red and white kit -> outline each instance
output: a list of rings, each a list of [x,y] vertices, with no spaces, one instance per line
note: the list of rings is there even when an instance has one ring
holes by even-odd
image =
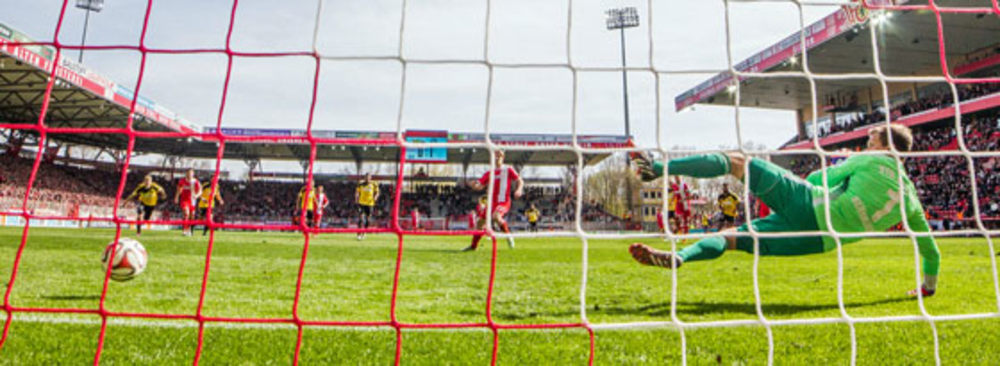
[[[512,188],[519,178],[518,174],[511,166],[503,166],[494,170],[494,183],[492,201],[492,208],[494,215],[505,216],[509,211],[511,207]],[[486,172],[478,181],[480,185],[486,186],[490,178],[490,173]],[[486,206],[477,208],[477,217],[490,217],[485,213]]]
[[[178,183],[177,188],[180,193],[179,204],[184,212],[193,212],[196,206],[196,201],[202,192],[202,187],[200,183],[197,179],[193,178],[192,179],[182,178]]]
[[[314,214],[314,220],[317,226],[322,222],[322,217],[326,207],[329,205],[329,200],[325,193],[319,193],[317,196],[317,208]]]
[[[673,202],[675,202],[675,213],[681,218],[687,218],[691,215],[688,197],[690,196],[690,191],[688,185],[683,182],[679,186],[675,183],[671,183],[670,188]]]

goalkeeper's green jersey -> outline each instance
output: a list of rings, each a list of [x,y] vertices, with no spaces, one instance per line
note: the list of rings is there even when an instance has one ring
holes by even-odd
[[[926,232],[930,231],[922,206],[917,196],[914,185],[904,172],[902,177],[903,191],[900,195],[896,159],[886,155],[856,155],[837,165],[827,168],[827,175],[830,199],[830,220],[837,232],[880,232],[885,231],[900,223],[903,218],[900,208],[901,200],[904,205],[905,218],[910,228],[915,232]],[[813,195],[814,209],[818,226],[822,230],[828,230],[821,169],[807,176],[807,181],[814,186]],[[939,257],[935,240],[929,236],[921,236],[916,239],[923,261],[923,272],[928,275],[938,275]],[[856,242],[862,238],[842,238],[843,243]],[[824,236],[824,242],[829,246],[835,245],[832,238]]]

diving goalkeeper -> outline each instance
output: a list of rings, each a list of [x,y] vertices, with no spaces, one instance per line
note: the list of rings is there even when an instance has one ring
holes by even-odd
[[[911,230],[921,233],[930,231],[912,182],[902,171],[903,193],[899,192],[897,161],[889,155],[854,155],[837,165],[827,168],[830,220],[838,233],[886,231],[904,220],[899,208],[901,199],[905,204],[905,219]],[[811,173],[804,182],[787,170],[762,159],[752,159],[749,164],[749,189],[772,209],[772,214],[751,222],[757,232],[828,231],[822,174],[820,170]],[[633,244],[629,250],[634,259],[642,264],[675,269],[687,262],[719,258],[727,249],[753,253],[753,237],[729,237],[720,235],[705,238],[674,253],[656,250],[640,243]],[[729,174],[744,181],[745,156],[739,153],[718,153],[690,156],[669,161],[668,173],[705,178]],[[835,250],[836,244],[831,236],[807,236],[759,238],[759,254],[775,256],[807,255]],[[909,291],[909,296],[916,296],[918,290],[926,297],[935,294],[941,254],[932,236],[919,236],[917,242],[922,260],[924,280],[920,288]],[[913,139],[910,129],[901,125],[873,127],[869,132],[867,151],[889,151],[888,138],[892,139],[893,146],[900,151],[910,151]],[[663,162],[653,162],[639,154],[632,154],[643,180],[652,180],[663,175]],[[841,238],[845,245],[862,239],[857,237]],[[749,231],[745,224],[734,229],[741,232]]]

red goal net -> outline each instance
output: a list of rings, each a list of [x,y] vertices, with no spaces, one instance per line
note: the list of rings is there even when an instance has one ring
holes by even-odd
[[[493,335],[492,364],[497,362],[501,330],[584,329],[589,335],[589,363],[595,360],[595,330],[608,329],[663,327],[677,329],[681,335],[682,355],[686,353],[685,328],[746,325],[746,322],[721,322],[710,324],[683,323],[671,307],[671,320],[644,324],[592,324],[587,319],[586,293],[587,263],[587,238],[600,237],[584,232],[579,223],[571,230],[546,233],[541,235],[580,238],[583,242],[583,277],[580,293],[580,322],[526,324],[504,323],[495,320],[492,315],[497,264],[497,238],[505,237],[488,228],[484,231],[451,229],[450,218],[424,218],[418,222],[401,211],[401,188],[393,192],[390,226],[366,229],[347,228],[315,228],[305,224],[305,211],[301,209],[299,224],[224,223],[214,219],[211,209],[204,220],[153,220],[152,224],[175,226],[206,225],[210,231],[206,249],[197,310],[192,313],[148,313],[111,311],[104,305],[109,291],[110,267],[106,273],[98,308],[22,307],[11,301],[32,223],[41,220],[79,220],[58,211],[34,211],[29,208],[32,193],[44,154],[37,153],[21,200],[4,202],[3,214],[23,219],[23,230],[12,265],[2,307],[6,314],[0,346],[1,351],[7,339],[15,314],[48,313],[98,315],[102,320],[93,362],[100,363],[110,318],[186,320],[197,323],[198,333],[194,364],[201,359],[206,324],[218,323],[290,324],[297,328],[293,362],[298,364],[305,327],[376,327],[396,330],[395,365],[407,356],[403,351],[403,330],[476,328],[488,330]],[[30,132],[38,136],[37,152],[45,151],[48,140],[72,134],[113,135],[127,138],[128,144],[123,157],[116,197],[108,215],[90,219],[115,226],[115,241],[122,237],[122,230],[138,222],[127,218],[121,208],[132,158],[138,140],[189,138],[218,143],[210,189],[213,193],[219,189],[220,173],[229,142],[299,143],[308,146],[307,182],[313,182],[318,149],[331,146],[390,146],[399,148],[395,187],[403,187],[407,149],[436,147],[554,151],[572,150],[579,158],[578,172],[583,170],[583,154],[589,152],[654,151],[669,156],[670,151],[660,144],[657,148],[591,148],[577,141],[576,98],[574,93],[573,142],[568,146],[502,146],[490,140],[490,121],[485,119],[485,142],[409,142],[404,139],[402,124],[405,97],[400,98],[397,113],[397,134],[389,138],[346,138],[314,135],[313,126],[321,69],[325,60],[385,60],[399,62],[403,71],[399,86],[402,96],[406,95],[406,70],[413,65],[481,65],[489,68],[487,99],[492,91],[494,70],[529,67],[566,69],[572,72],[575,92],[577,74],[586,71],[619,71],[623,68],[591,68],[574,64],[567,50],[567,61],[541,65],[496,62],[486,57],[482,60],[410,59],[403,54],[407,1],[403,1],[398,54],[391,57],[372,57],[360,55],[330,56],[317,52],[277,52],[234,51],[231,42],[237,9],[249,5],[233,0],[224,48],[151,48],[145,43],[154,1],[148,0],[140,38],[136,44],[86,45],[65,44],[59,41],[67,11],[73,6],[65,0],[54,31],[55,41],[41,42],[3,41],[0,49],[23,60],[33,59],[39,46],[54,49],[54,60],[62,60],[67,52],[81,49],[131,51],[141,54],[140,66],[133,92],[136,96],[143,91],[148,56],[158,54],[218,54],[226,57],[227,65],[215,128],[203,132],[181,124],[174,124],[171,131],[149,131],[138,128],[137,117],[150,120],[155,113],[136,98],[127,101],[128,117],[125,126],[105,127],[52,127],[48,123],[53,92],[67,82],[74,82],[75,73],[58,62],[37,61],[50,74],[40,105],[37,123],[29,124],[0,122],[0,129]],[[299,314],[303,275],[310,252],[311,234],[358,233],[394,234],[397,242],[389,321],[305,320]],[[490,273],[482,321],[466,323],[406,323],[397,318],[397,299],[401,265],[406,247],[406,238],[417,235],[444,235],[455,236],[486,235],[492,238]],[[287,316],[271,318],[206,316],[203,312],[213,254],[215,231],[221,229],[265,230],[301,233],[303,242],[292,307]],[[234,58],[280,58],[284,57],[309,57],[314,63],[309,118],[304,135],[249,136],[226,133],[222,123],[229,93]],[[949,84],[1000,83],[1000,77],[968,79],[953,76],[945,59],[947,51],[942,18],[950,14],[980,14],[986,16],[1000,16],[997,0],[991,0],[990,6],[970,7],[946,7],[935,4],[895,5],[892,1],[866,1],[845,6],[844,13],[861,9],[883,12],[922,11],[933,13],[937,22],[939,50],[942,68],[940,77],[934,79]],[[771,74],[739,69],[729,61],[732,80],[774,77],[800,77],[814,83],[819,80],[877,79],[881,82],[910,80],[881,74],[849,75],[820,75],[807,71]],[[774,352],[771,327],[795,322],[768,320],[761,310],[758,289],[755,293],[759,321],[751,322],[767,328],[770,363]],[[655,79],[658,100],[662,75],[674,73],[699,73],[646,66],[628,69],[649,74]],[[853,323],[862,321],[845,313],[841,318],[803,319],[796,322],[844,323],[852,327],[852,359],[856,356]],[[966,158],[995,156],[997,152],[977,153],[965,150],[952,154]],[[647,14],[652,14],[652,8],[677,6],[648,1],[645,6]],[[650,28],[648,38],[651,50],[661,37]],[[317,33],[321,8],[337,5],[321,0],[317,2]],[[805,42],[809,32],[803,23],[797,42]],[[806,151],[824,157],[829,154],[817,146]],[[924,309],[921,319],[930,322],[944,318],[927,314]],[[980,225],[974,232],[978,234],[997,234]],[[575,218],[579,221],[582,198],[577,197]],[[677,293],[675,276],[670,301],[675,305]],[[678,236],[666,233],[667,239],[695,238],[699,235]],[[665,237],[661,235],[634,234],[634,237]],[[567,17],[571,18],[574,1],[570,0]],[[800,13],[807,3],[795,1]],[[485,29],[489,34],[490,20],[488,10]],[[863,321],[889,321],[906,319],[872,319]],[[572,32],[567,31],[567,43],[571,43]],[[754,286],[757,284],[755,255]],[[577,192],[582,191],[582,184],[577,181]],[[662,123],[657,116],[657,133]],[[842,307],[844,300],[841,293],[838,300]],[[727,27],[727,52],[730,47]],[[650,15],[647,24],[656,21]],[[656,100],[658,112],[662,103]],[[486,114],[491,112],[487,101]]]

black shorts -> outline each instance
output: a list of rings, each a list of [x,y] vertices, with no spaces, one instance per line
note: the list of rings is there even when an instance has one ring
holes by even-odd
[[[729,216],[724,214],[722,215],[721,216],[721,221],[722,223],[735,224],[736,220],[736,216]]]
[[[201,206],[199,209],[198,207],[198,218],[203,218],[203,219],[207,218],[208,208],[206,207],[202,208]]]
[[[143,204],[140,204],[137,208],[137,214],[141,217],[143,221],[149,221],[152,216],[156,206],[155,205],[151,206]]]
[[[293,225],[298,225],[302,216],[302,210],[298,209],[293,212],[292,217],[292,221]],[[306,225],[309,226],[314,223],[314,211],[310,210],[306,210],[305,213]]]
[[[361,205],[359,205],[358,208],[360,214],[368,216],[372,216],[373,208],[373,206]]]

